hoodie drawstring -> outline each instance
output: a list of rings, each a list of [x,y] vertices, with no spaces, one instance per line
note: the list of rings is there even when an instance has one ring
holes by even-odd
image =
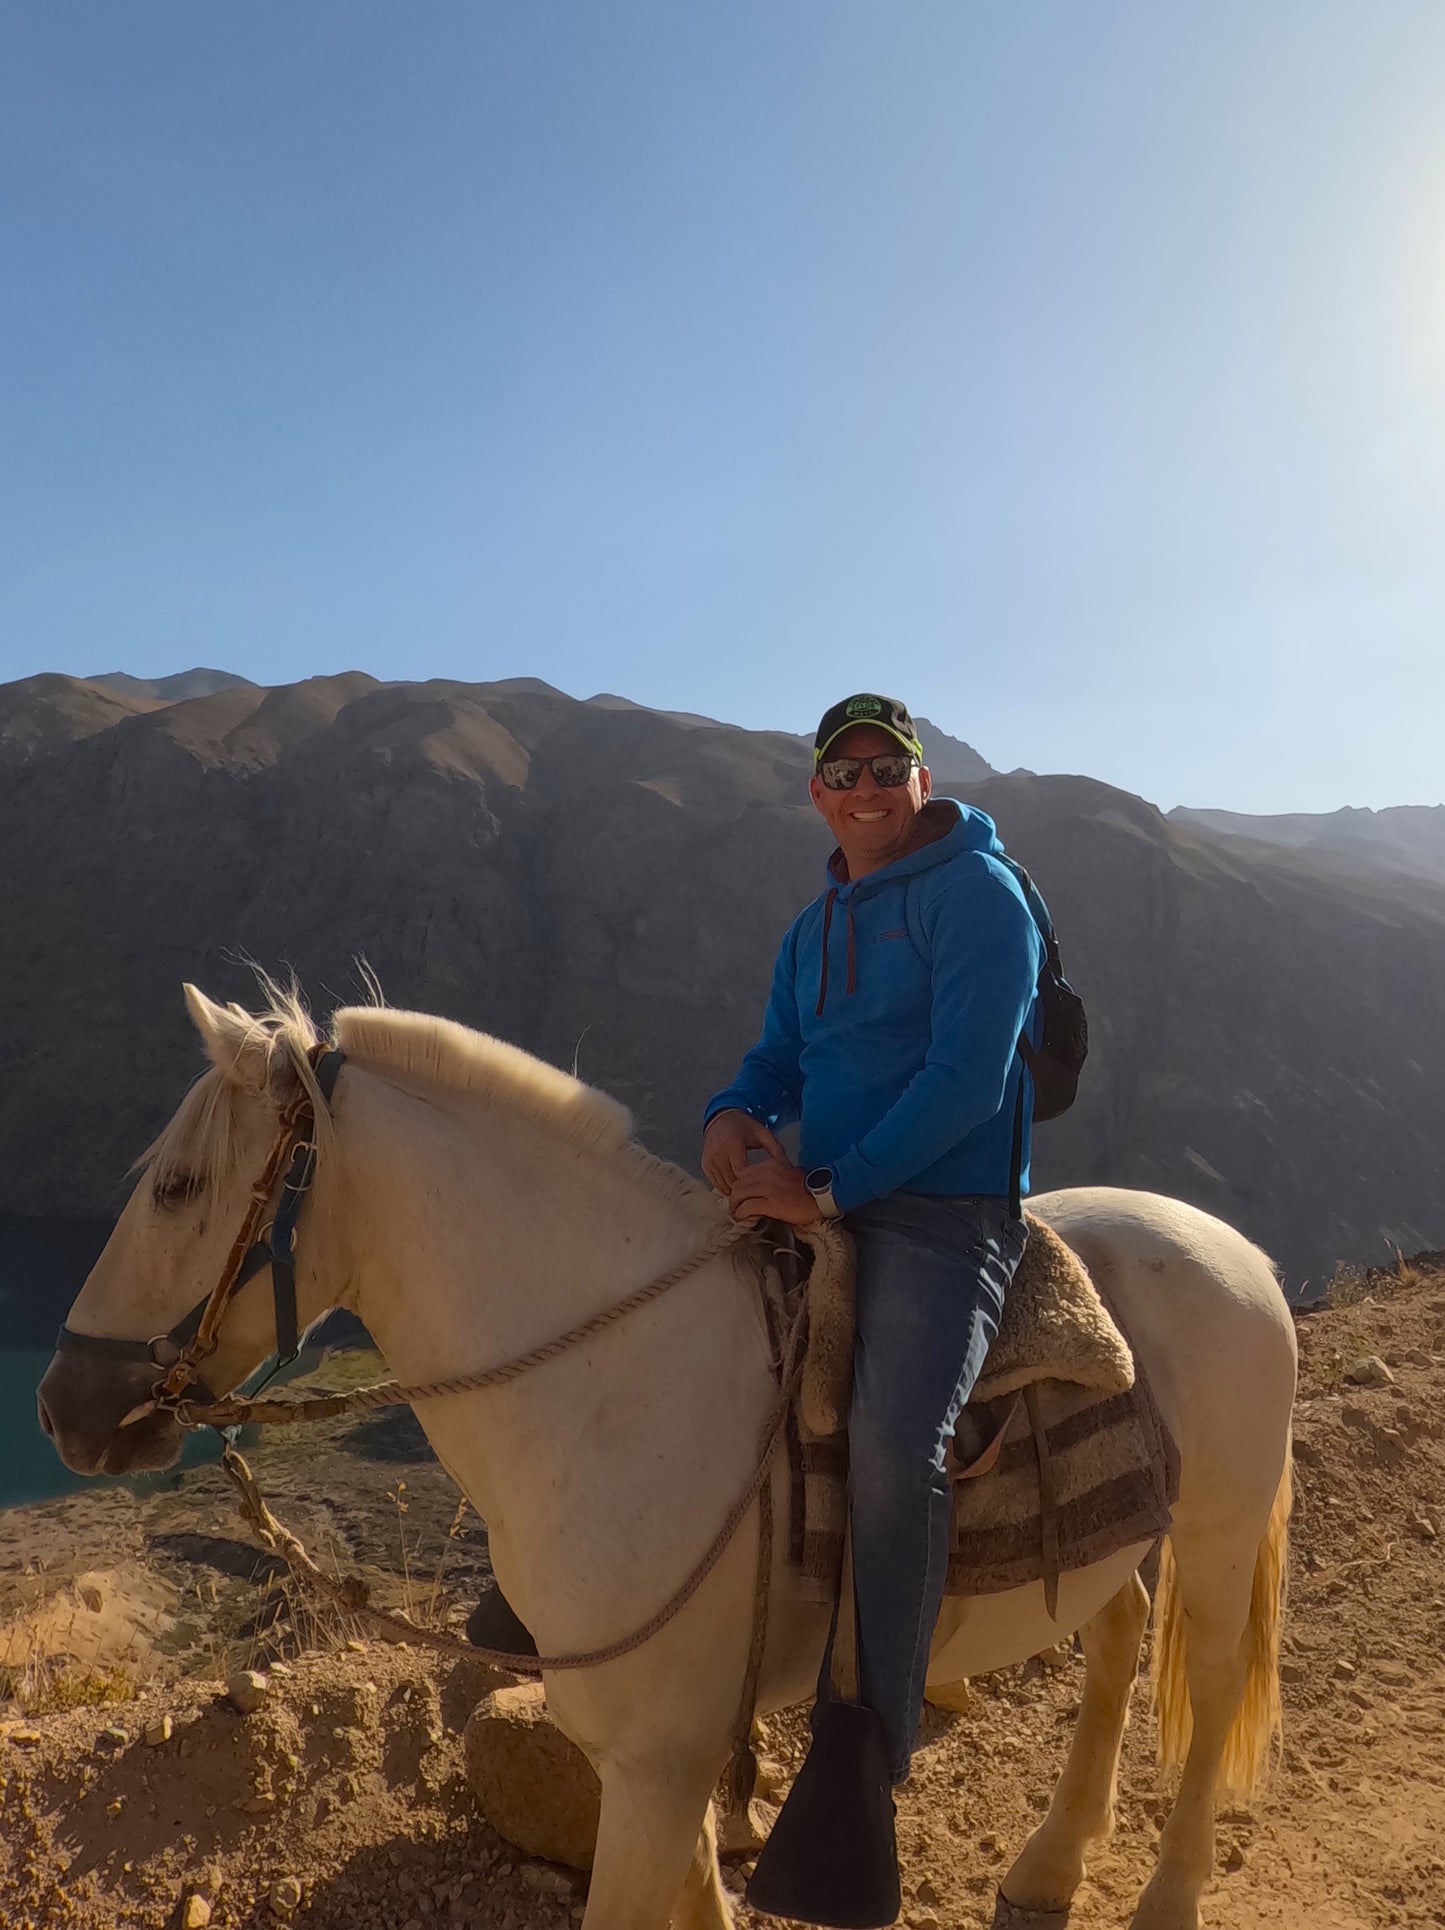
[[[821,962],[819,988],[814,1016],[822,1016],[825,1006],[829,980],[829,940],[834,906],[838,896],[837,888],[833,888],[828,892],[825,902],[821,943]],[[846,989],[848,997],[854,995],[856,988],[856,938],[853,908],[851,898],[845,905],[847,932],[847,970]]]

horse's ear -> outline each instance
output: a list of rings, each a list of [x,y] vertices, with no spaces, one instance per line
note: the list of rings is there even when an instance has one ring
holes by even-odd
[[[192,983],[184,983],[183,991],[189,1014],[203,1042],[213,1065],[228,1082],[245,1087],[259,1087],[265,1084],[268,1060],[264,1039],[253,1017],[237,1005],[223,1007],[212,1001]]]

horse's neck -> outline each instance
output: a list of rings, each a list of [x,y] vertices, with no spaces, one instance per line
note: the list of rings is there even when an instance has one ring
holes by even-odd
[[[524,1352],[587,1316],[702,1244],[712,1216],[699,1212],[697,1200],[659,1198],[624,1159],[593,1156],[475,1101],[421,1099],[377,1078],[355,1080],[340,1127],[345,1142],[339,1210],[354,1283],[349,1300],[400,1377],[425,1381]]]
[[[439,1456],[486,1518],[504,1580],[524,1610],[539,1600],[563,1617],[552,1639],[564,1641],[595,1625],[614,1586],[621,1621],[671,1562],[671,1535],[695,1536],[699,1517],[721,1518],[744,1476],[772,1390],[759,1318],[726,1254],[668,1292],[665,1298],[504,1388],[422,1402],[417,1410]],[[344,1171],[337,1207],[355,1283],[352,1302],[399,1378],[420,1383],[495,1365],[554,1338],[695,1253],[714,1226],[696,1198],[671,1198],[628,1160],[580,1153],[482,1108],[418,1100],[375,1079],[356,1078],[338,1125]],[[631,1537],[635,1574],[619,1576],[618,1551]],[[580,1593],[559,1581],[559,1562]]]

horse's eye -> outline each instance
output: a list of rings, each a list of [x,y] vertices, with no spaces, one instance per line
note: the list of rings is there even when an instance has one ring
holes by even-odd
[[[201,1192],[203,1183],[198,1176],[185,1172],[170,1174],[153,1185],[153,1198],[156,1205],[162,1208],[179,1206],[192,1200]]]

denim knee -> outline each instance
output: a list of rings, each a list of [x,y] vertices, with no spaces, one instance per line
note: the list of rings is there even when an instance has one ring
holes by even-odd
[[[944,1479],[941,1448],[920,1439],[907,1439],[897,1428],[869,1423],[868,1418],[854,1413],[849,1436],[850,1489],[855,1508],[876,1513],[903,1507],[937,1491]]]

